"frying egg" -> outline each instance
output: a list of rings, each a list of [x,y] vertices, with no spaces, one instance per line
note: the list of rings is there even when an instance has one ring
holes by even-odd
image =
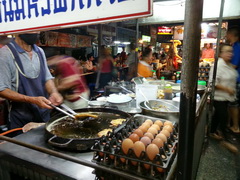
[[[153,123],[156,124],[160,127],[164,126],[163,125],[162,121],[158,120],[157,120]]]
[[[145,151],[145,146],[143,142],[139,141],[138,141],[134,143],[133,148],[135,155],[139,158],[142,152]]]
[[[158,130],[156,128],[152,127],[150,127],[147,132],[154,134],[152,135],[155,136],[158,132]]]
[[[155,138],[160,138],[163,142],[167,142],[167,137],[163,134],[159,133]]]
[[[159,148],[163,147],[164,145],[164,143],[162,139],[160,138],[155,138],[152,142],[152,144],[156,144],[158,147]]]
[[[126,139],[124,139],[122,143],[122,147],[121,145],[123,153],[126,154],[127,154],[130,148],[133,148],[134,144],[132,140],[128,138]]]
[[[141,138],[140,141],[144,143],[145,147],[146,146],[151,143],[151,139],[147,136],[145,136]]]
[[[134,133],[130,135],[129,138],[130,139],[133,141],[134,144],[136,141],[139,141],[140,137],[136,134]]]
[[[159,155],[159,149],[157,145],[155,144],[150,144],[147,146],[146,153],[148,157],[151,161],[155,158],[158,153]]]
[[[139,129],[137,129],[133,132],[139,136],[139,137],[143,137],[143,131],[142,130],[138,128]]]
[[[155,138],[154,137],[152,133],[148,132],[147,132],[143,135],[149,137],[151,140]]]

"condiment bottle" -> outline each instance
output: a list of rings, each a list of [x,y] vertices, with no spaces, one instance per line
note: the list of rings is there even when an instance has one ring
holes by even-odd
[[[153,76],[153,79],[157,79],[156,70],[152,70],[153,74],[152,78]]]
[[[161,89],[163,90],[165,86],[165,78],[163,77],[161,77],[160,88]]]
[[[176,83],[179,79],[180,81],[180,73],[182,72],[178,71],[176,73]]]
[[[172,100],[172,94],[173,90],[172,92],[172,86],[170,84],[166,84],[163,91],[164,93],[164,99]]]

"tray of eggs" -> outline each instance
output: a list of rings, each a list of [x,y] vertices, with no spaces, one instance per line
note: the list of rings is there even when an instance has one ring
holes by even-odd
[[[177,123],[166,120],[142,115],[135,115],[132,120],[128,122],[125,126],[118,130],[114,132],[110,132],[95,143],[92,149],[94,151],[93,160],[97,164],[129,172],[139,176],[148,179],[165,179],[173,161],[176,155],[177,146],[178,142],[178,134]]]

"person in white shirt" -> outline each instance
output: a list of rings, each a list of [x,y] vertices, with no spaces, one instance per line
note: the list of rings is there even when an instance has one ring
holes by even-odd
[[[233,54],[233,49],[230,45],[226,44],[222,44],[220,47],[220,52],[217,66],[217,70],[215,86],[214,99],[213,105],[215,109],[214,114],[212,118],[210,133],[210,136],[216,139],[222,139],[221,135],[217,132],[219,127],[222,132],[226,129],[226,126],[228,118],[228,107],[229,103],[233,104],[237,101],[236,94],[236,80],[238,76],[238,73],[230,62]],[[210,77],[209,82],[212,82],[213,67],[212,66],[210,73]]]

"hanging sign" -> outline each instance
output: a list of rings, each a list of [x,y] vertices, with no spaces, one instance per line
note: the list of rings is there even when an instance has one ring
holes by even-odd
[[[0,0],[0,34],[9,34],[27,31],[41,30],[63,28],[74,26],[80,26],[93,24],[97,24],[105,22],[110,22],[130,19],[142,17],[146,17],[152,15],[152,10],[153,0]]]
[[[173,31],[171,27],[161,26],[162,27],[158,27],[158,35],[173,35]]]

